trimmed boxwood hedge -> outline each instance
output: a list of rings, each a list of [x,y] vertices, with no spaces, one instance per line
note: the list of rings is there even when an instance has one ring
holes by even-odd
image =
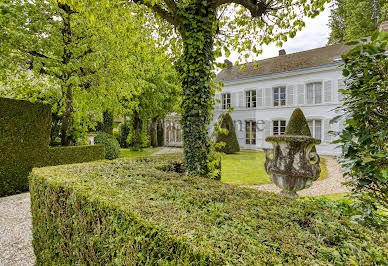
[[[45,155],[41,159],[34,167],[53,166],[58,165],[79,163],[88,162],[105,159],[105,149],[104,145],[86,145],[82,146],[78,146],[56,147],[51,147],[46,150]]]
[[[17,193],[23,192],[28,190],[28,175],[32,168],[41,156],[43,151],[48,146],[51,126],[51,108],[49,105],[40,103],[32,103],[27,101],[4,98],[0,98],[0,197]]]
[[[349,218],[334,212],[315,200],[307,199],[290,200],[276,194],[235,187],[209,179],[195,177],[169,171],[166,166],[171,165],[171,156],[166,161],[161,157],[136,160],[121,159],[108,161],[40,168],[34,168],[30,178],[33,224],[33,244],[37,265],[188,265],[243,265],[284,264],[296,265],[359,264],[388,264],[387,234],[351,223]]]

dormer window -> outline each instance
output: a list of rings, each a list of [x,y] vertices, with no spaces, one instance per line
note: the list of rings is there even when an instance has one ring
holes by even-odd
[[[314,82],[316,83],[311,83],[307,84],[306,91],[306,103],[309,104],[318,104],[322,103],[322,83],[320,82]]]
[[[226,110],[230,108],[231,106],[231,94],[229,93],[223,93],[222,96],[222,109]]]

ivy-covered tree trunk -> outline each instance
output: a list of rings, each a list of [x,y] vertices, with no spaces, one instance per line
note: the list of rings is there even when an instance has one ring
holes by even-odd
[[[135,134],[133,143],[133,147],[136,151],[137,150],[141,148],[141,141],[142,125],[142,121],[137,111],[135,111],[133,117],[133,125],[135,132]]]
[[[215,11],[201,3],[192,3],[185,8],[183,13],[182,23],[184,26],[184,32],[182,32],[184,49],[182,61],[183,65],[182,81],[183,93],[182,105],[183,111],[181,122],[183,131],[184,159],[185,168],[188,174],[194,174],[202,176],[208,176],[209,172],[208,162],[209,148],[210,144],[208,134],[208,128],[211,118],[211,113],[213,101],[212,97],[213,93],[210,85],[211,81],[211,69],[214,58],[213,53],[213,28],[215,20]]]
[[[68,146],[72,144],[72,139],[70,133],[72,125],[73,117],[72,119],[73,107],[73,99],[72,88],[68,87],[65,94],[65,108],[62,115],[61,137],[61,145],[64,146]]]
[[[157,129],[158,119],[157,117],[153,117],[151,120],[151,146],[154,147],[158,147],[158,131]]]

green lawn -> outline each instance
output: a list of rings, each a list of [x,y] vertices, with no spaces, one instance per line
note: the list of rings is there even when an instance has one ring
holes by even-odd
[[[272,183],[264,169],[265,153],[261,152],[242,151],[236,154],[231,154],[223,155],[222,164],[222,177],[221,181],[227,183],[235,185],[253,185],[268,184]],[[323,179],[327,177],[327,171],[324,163],[324,159],[321,159],[321,168],[322,170],[320,179]]]
[[[155,152],[159,150],[161,148],[144,148],[138,151],[134,151],[130,148],[124,148],[120,149],[120,157],[133,158],[148,156]]]

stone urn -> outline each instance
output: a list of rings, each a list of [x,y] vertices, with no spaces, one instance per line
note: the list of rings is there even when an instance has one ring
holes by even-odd
[[[265,170],[270,176],[272,182],[282,189],[282,194],[283,194],[290,198],[298,198],[297,191],[310,187],[313,181],[317,180],[319,178],[321,170],[319,165],[320,159],[319,155],[315,151],[315,145],[320,144],[320,140],[309,136],[297,135],[278,135],[274,136],[266,137],[266,141],[272,143],[274,149],[267,149],[266,153]]]

